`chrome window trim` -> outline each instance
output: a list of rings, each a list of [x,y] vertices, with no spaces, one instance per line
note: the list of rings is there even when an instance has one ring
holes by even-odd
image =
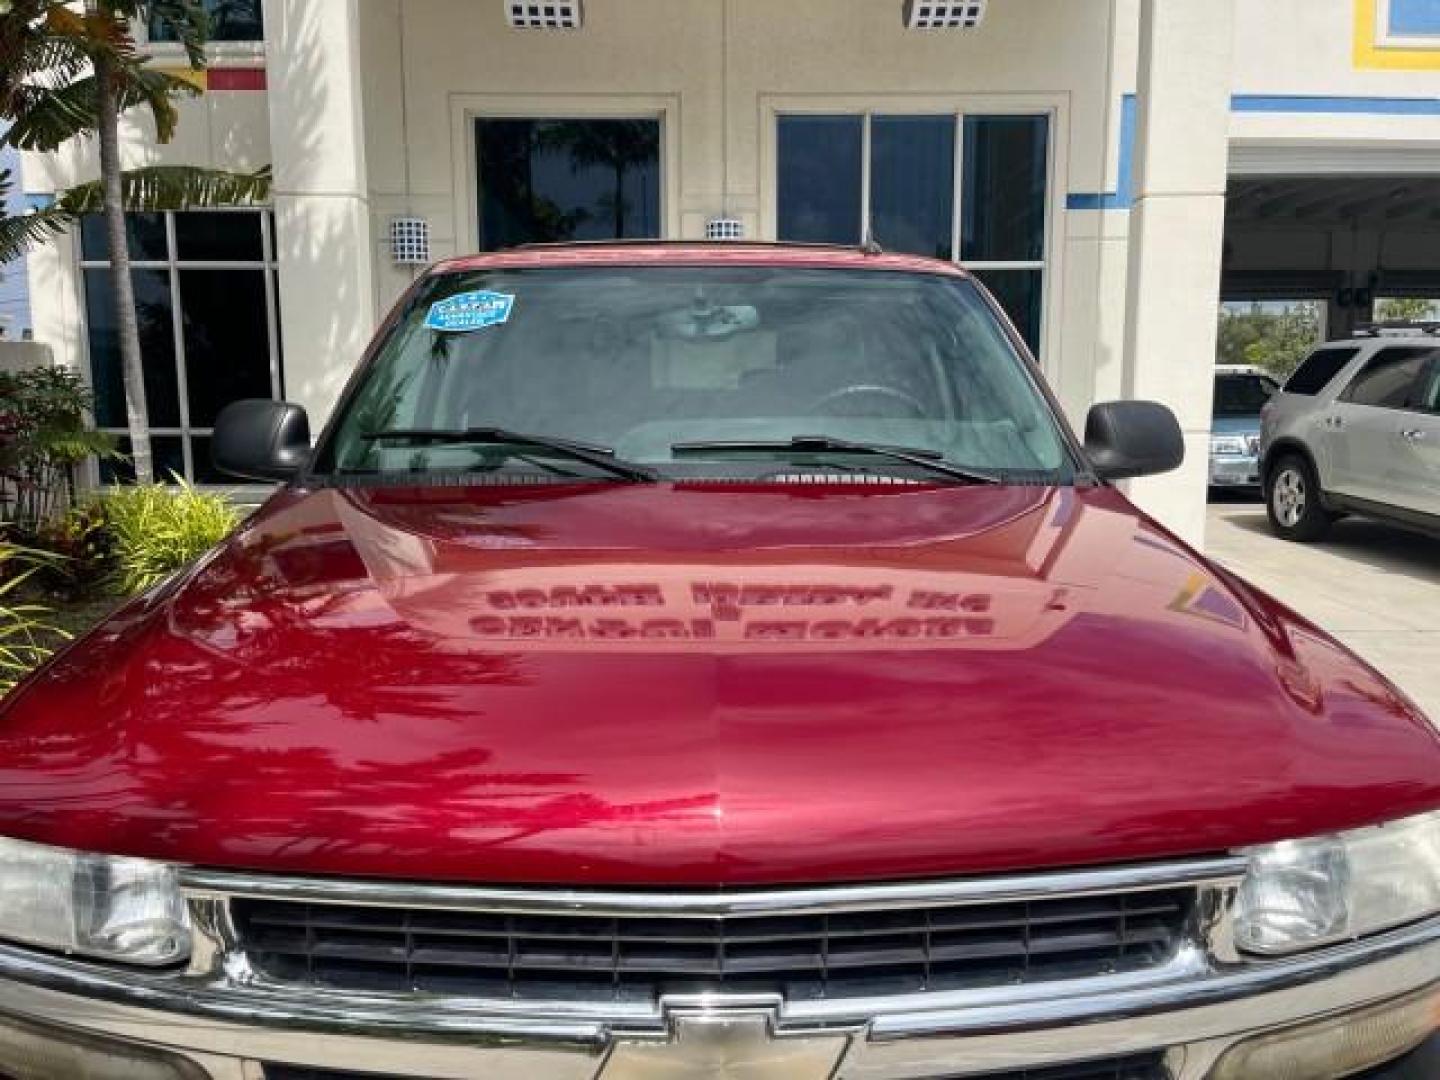
[[[933,881],[788,888],[679,891],[591,890],[420,884],[371,880],[275,876],[184,868],[180,872],[181,889],[192,896],[234,896],[314,903],[484,910],[510,914],[583,914],[616,917],[730,918],[900,909],[919,906],[976,905],[1191,887],[1236,887],[1247,869],[1246,857],[1223,857],[1115,867]]]

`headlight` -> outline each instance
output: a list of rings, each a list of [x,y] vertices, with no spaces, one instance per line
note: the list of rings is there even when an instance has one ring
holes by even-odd
[[[164,965],[184,960],[189,954],[188,915],[173,866],[146,860],[97,855],[0,838],[0,938],[47,949],[142,965]]]
[[[1250,867],[1239,891],[1234,915],[1236,944],[1243,951],[1268,955],[1283,955],[1339,941],[1349,940],[1440,914],[1440,816],[1439,812],[1333,836],[1283,843],[1249,850]]]
[[[1246,440],[1241,436],[1220,436],[1211,438],[1211,452],[1215,454],[1241,456],[1247,454],[1247,447]]]

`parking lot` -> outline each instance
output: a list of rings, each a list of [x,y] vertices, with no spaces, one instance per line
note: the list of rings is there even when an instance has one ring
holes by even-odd
[[[1229,501],[1210,505],[1206,547],[1209,554],[1251,582],[1285,602],[1359,652],[1398,683],[1437,721],[1440,717],[1440,540],[1352,518],[1338,522],[1325,540],[1311,545],[1282,542],[1270,534],[1261,503]]]

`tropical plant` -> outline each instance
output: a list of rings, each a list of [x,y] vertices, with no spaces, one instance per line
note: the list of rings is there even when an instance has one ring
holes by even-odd
[[[112,488],[104,497],[104,512],[113,547],[114,568],[110,579],[114,588],[125,595],[138,594],[188,564],[228,535],[239,522],[239,512],[222,494],[199,491],[176,476],[175,487],[159,484]]]
[[[1440,301],[1427,298],[1413,298],[1384,298],[1376,301],[1374,315],[1376,321],[1385,322],[1389,321],[1408,322],[1427,321],[1440,319]]]
[[[132,455],[138,481],[149,484],[153,473],[141,351],[124,217],[125,210],[156,210],[257,201],[269,197],[269,170],[241,175],[189,166],[161,165],[126,171],[120,166],[119,115],[131,107],[143,107],[153,117],[157,141],[165,143],[173,137],[178,119],[176,100],[199,92],[191,79],[153,67],[136,41],[135,27],[148,24],[164,37],[182,44],[192,69],[204,68],[208,17],[198,0],[37,0],[0,0],[0,120],[11,123],[0,144],[47,153],[76,137],[97,137],[101,179],[63,192],[51,206],[0,220],[0,262],[7,261],[69,227],[82,214],[100,211],[104,216]],[[0,175],[0,186],[10,184],[8,175]]]
[[[55,563],[56,556],[23,547],[6,541],[0,541],[0,693],[8,692],[27,673],[46,659],[52,653],[44,638],[64,639],[68,636],[64,631],[45,622],[50,610],[38,604],[20,602],[16,596],[17,592],[37,569]]]
[[[13,524],[22,538],[29,538],[44,523],[74,501],[74,467],[92,456],[115,456],[113,438],[90,427],[85,416],[92,406],[92,398],[80,375],[61,368],[43,367],[16,372],[0,372],[0,519]]]
[[[1226,303],[1220,309],[1218,330],[1217,357],[1218,363],[1257,365],[1282,379],[1288,376],[1305,356],[1323,339],[1323,304],[1313,301],[1280,302]]]
[[[114,540],[103,504],[98,499],[70,506],[64,513],[42,523],[33,535],[32,546],[57,557],[36,566],[35,581],[49,594],[59,596],[69,601],[86,600],[112,581],[114,562]]]

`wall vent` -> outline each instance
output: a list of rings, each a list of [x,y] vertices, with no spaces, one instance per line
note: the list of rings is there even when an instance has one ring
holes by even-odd
[[[968,29],[978,27],[986,14],[987,0],[906,0],[904,10],[906,27],[913,30]]]
[[[579,29],[582,24],[582,0],[541,0],[537,2],[522,2],[518,0],[504,0],[508,22],[515,29]]]
[[[736,241],[744,239],[744,228],[743,223],[740,219],[728,217],[717,217],[708,221],[706,227],[706,239],[712,241]]]
[[[400,265],[428,265],[431,261],[429,231],[428,223],[425,219],[416,217],[398,217],[391,220],[390,227],[390,239],[393,263]]]

